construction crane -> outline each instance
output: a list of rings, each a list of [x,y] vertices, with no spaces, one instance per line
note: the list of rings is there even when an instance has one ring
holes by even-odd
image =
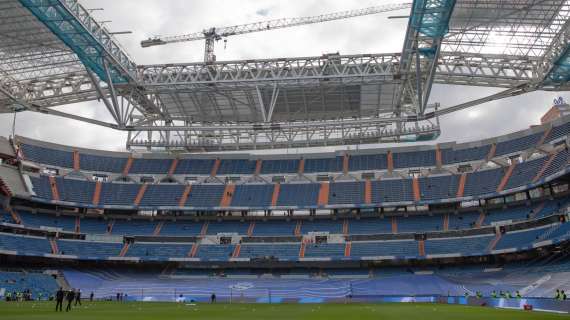
[[[365,8],[325,14],[314,16],[291,18],[285,18],[247,24],[238,25],[227,27],[211,28],[198,32],[184,35],[163,37],[159,36],[150,38],[141,42],[141,47],[147,47],[191,41],[205,40],[205,50],[204,59],[206,63],[215,61],[214,46],[215,42],[219,40],[224,39],[230,36],[271,30],[311,24],[362,16],[411,8],[412,3],[399,3]]]

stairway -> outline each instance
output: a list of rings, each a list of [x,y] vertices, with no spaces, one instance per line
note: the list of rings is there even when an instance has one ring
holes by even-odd
[[[280,184],[278,183],[277,182],[274,186],[273,194],[272,195],[271,206],[273,207],[277,206],[278,198],[279,198],[280,188]]]
[[[81,220],[79,216],[76,216],[75,221],[75,233],[80,233],[80,222]]]
[[[223,196],[220,203],[220,207],[225,208],[230,206],[235,191],[236,185],[234,184],[230,184],[226,185]]]
[[[330,186],[328,182],[325,182],[321,183],[319,192],[318,197],[318,205],[320,206],[324,206],[328,205],[329,197],[329,192]]]
[[[57,243],[55,239],[53,238],[49,239],[49,240],[52,252],[52,254],[59,254],[59,251]]]
[[[241,248],[241,244],[237,244],[234,249],[233,253],[232,254],[232,258],[239,258]]]
[[[493,239],[491,241],[488,246],[486,251],[489,252],[493,251],[497,245],[500,240],[502,236],[503,235],[499,232],[495,235],[497,236]]]
[[[208,228],[209,224],[210,223],[206,221],[202,226],[200,234],[200,236],[205,236],[207,233]]]
[[[305,254],[306,244],[303,242],[302,242],[300,247],[299,254],[299,258],[304,258]]]
[[[121,250],[119,256],[121,257],[125,257],[129,249],[130,245],[130,243],[129,242],[125,242],[124,245]]]
[[[49,180],[50,186],[52,193],[52,200],[57,201],[61,200],[60,199],[60,196],[59,191],[57,187],[57,181],[55,177],[51,176],[49,176]]]
[[[165,223],[165,221],[163,220],[159,222],[156,226],[153,232],[153,236],[156,236],[160,235],[161,230]]]
[[[247,231],[247,234],[250,238],[253,235],[255,226],[255,221],[251,221]]]
[[[196,256],[198,249],[199,245],[198,243],[194,243],[192,246],[192,247],[189,253],[188,254],[189,257],[194,258]]]
[[[99,205],[101,193],[102,187],[102,182],[98,181],[97,181],[95,185],[95,189],[93,194],[92,203],[95,206]]]
[[[476,222],[476,227],[479,228],[482,226],[486,217],[486,215],[484,211],[481,211],[479,216]]]
[[[297,223],[294,230],[294,234],[295,236],[299,236],[301,235],[302,221],[303,220],[297,220]]]
[[[418,243],[418,247],[419,255],[420,257],[424,257],[426,256],[425,247],[425,241],[423,240],[419,240]]]

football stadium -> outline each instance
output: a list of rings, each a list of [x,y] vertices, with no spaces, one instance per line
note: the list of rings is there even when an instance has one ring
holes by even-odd
[[[0,179],[0,319],[398,319],[568,319],[570,280],[570,106],[564,100],[570,87],[570,0],[458,0],[368,1],[372,6],[358,9],[358,1],[308,0],[304,9],[280,11],[281,1],[244,1],[241,9],[232,1],[214,0],[208,10],[200,1],[160,2],[175,15],[204,10],[200,21],[225,25],[176,36],[188,25],[175,26],[170,36],[145,35],[133,42],[132,32],[111,27],[105,16],[128,20],[134,6],[150,18],[152,1],[34,0],[0,0]],[[331,53],[280,58],[281,50],[320,50],[319,40],[361,50],[352,43],[330,38],[374,24],[381,29],[366,36],[369,49],[384,53]],[[282,32],[253,58],[221,51],[247,33],[267,34]],[[201,42],[195,62],[173,62],[172,57],[196,41]],[[493,122],[476,118],[491,106],[497,107]],[[139,27],[164,31],[148,17]],[[285,40],[288,32],[297,32],[291,42]],[[219,9],[221,17],[207,16]],[[518,122],[514,109],[524,115]],[[316,36],[320,27],[327,36]],[[449,95],[461,98],[452,104]]]

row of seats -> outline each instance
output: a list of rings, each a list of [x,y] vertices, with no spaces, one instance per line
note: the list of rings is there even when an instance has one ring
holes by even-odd
[[[233,221],[223,221],[199,222],[183,220],[179,221],[154,221],[138,219],[126,220],[122,219],[80,218],[40,213],[35,214],[24,210],[17,211],[23,224],[28,227],[37,228],[47,227],[52,228],[57,228],[70,232],[76,231],[76,223],[81,233],[92,234],[137,235],[151,235],[157,233],[162,236],[194,236],[199,235],[203,232],[208,235],[215,235],[225,233],[258,236],[290,236],[295,234],[295,230],[298,225],[300,234],[306,234],[310,232],[327,232],[333,234],[343,234],[346,230],[347,234],[358,235],[394,233],[414,233],[444,230],[445,221],[448,217],[447,230],[457,230],[475,228],[477,224],[488,225],[503,221],[520,221],[552,215],[568,204],[568,199],[562,199],[543,202],[530,207],[524,206],[517,206],[490,210],[484,214],[477,211],[469,211],[458,214],[410,215],[406,217],[367,218],[355,219],[339,219],[291,220],[293,221],[280,220],[247,222]],[[11,216],[5,213],[3,218],[7,222],[14,223]]]
[[[173,243],[156,243],[134,242],[125,249],[123,243],[79,240],[57,240],[56,244],[60,254],[76,256],[86,259],[97,259],[120,256],[159,260],[161,259],[194,257],[203,260],[214,260],[225,261],[231,258],[250,258],[275,257],[282,260],[293,260],[299,258],[320,258],[341,259],[347,257],[356,258],[377,257],[409,257],[458,254],[466,256],[486,254],[493,250],[517,249],[522,250],[530,247],[537,243],[549,240],[566,241],[570,235],[570,223],[565,223],[525,230],[509,232],[498,237],[494,235],[483,235],[423,240],[423,253],[421,242],[414,240],[362,241],[355,241],[348,243],[309,243],[303,244],[299,242],[281,243],[245,243],[238,245],[233,244],[219,245],[215,244]],[[0,250],[16,251],[18,255],[44,255],[52,252],[52,247],[46,238],[14,235],[0,233]]]
[[[100,155],[88,154],[79,152],[79,165],[81,170],[101,172],[121,173],[127,168],[129,173],[136,174],[165,174],[170,172],[174,159],[144,158],[134,158],[129,166],[129,159],[124,155]],[[26,159],[42,164],[67,168],[73,168],[74,162],[73,152],[58,150],[22,142],[20,146]],[[393,162],[393,167],[397,169],[406,168],[431,167],[436,166],[437,161],[436,150],[420,150],[418,151],[394,152],[392,156]],[[480,146],[458,149],[447,148],[441,149],[441,162],[445,165],[486,159],[491,150],[491,144],[485,144]],[[522,151],[534,146],[541,142],[545,132],[540,132],[496,143],[495,156],[502,156]],[[353,171],[384,170],[388,168],[388,153],[365,155],[353,155],[349,157],[348,170]],[[189,174],[206,175],[210,174],[215,166],[216,159],[178,159],[173,174]],[[256,172],[256,160],[241,159],[222,159],[217,170],[217,174],[228,175],[248,175]],[[299,172],[300,159],[276,159],[263,161],[259,173],[266,174],[289,174]],[[321,172],[343,172],[343,157],[305,159],[304,172],[310,173]],[[566,123],[553,128],[544,141],[551,142],[564,136],[570,132],[570,123]]]
[[[461,175],[437,175],[419,178],[419,201],[435,201],[459,197],[482,196],[496,193],[503,178],[508,172],[507,168],[499,167],[467,173],[463,193],[459,194]],[[418,195],[414,194],[413,179],[390,179],[374,180],[370,182],[370,200],[366,199],[366,182],[331,182],[325,203],[329,205],[351,205],[356,206],[368,204],[403,202],[413,202]],[[182,199],[186,188],[184,184],[148,184],[138,205],[144,207],[176,207],[181,206],[206,208],[219,207],[223,198],[226,186],[222,184],[193,184],[187,199]],[[532,183],[537,178],[547,177],[563,170],[568,163],[569,155],[568,150],[561,150],[551,160],[549,155],[517,164],[502,190],[524,187]],[[275,191],[275,184],[237,184],[233,193],[228,195],[232,199],[226,204],[231,207],[256,208],[266,208],[273,205],[273,195]],[[316,207],[319,203],[318,199],[321,183],[287,183],[281,185],[275,202],[275,206],[294,207]],[[70,177],[59,177],[55,178],[60,201],[72,202],[92,206],[97,183]],[[111,182],[102,184],[98,205],[103,206],[111,205],[134,206],[142,184]],[[55,199],[48,176],[30,177],[30,178],[37,197],[50,200]]]

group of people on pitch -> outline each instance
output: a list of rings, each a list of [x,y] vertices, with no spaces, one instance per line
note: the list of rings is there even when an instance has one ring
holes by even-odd
[[[63,288],[59,288],[59,289],[56,293],[55,297],[56,303],[56,311],[62,312],[63,303],[65,299],[67,301],[66,312],[69,312],[72,308],[72,303],[75,302],[74,304],[75,306],[79,305],[81,306],[81,289],[73,289],[65,291]],[[89,297],[90,301],[93,301],[94,294],[92,292]]]
[[[561,301],[563,301],[567,300],[567,296],[564,290],[561,290],[557,289],[555,293],[555,299]]]

